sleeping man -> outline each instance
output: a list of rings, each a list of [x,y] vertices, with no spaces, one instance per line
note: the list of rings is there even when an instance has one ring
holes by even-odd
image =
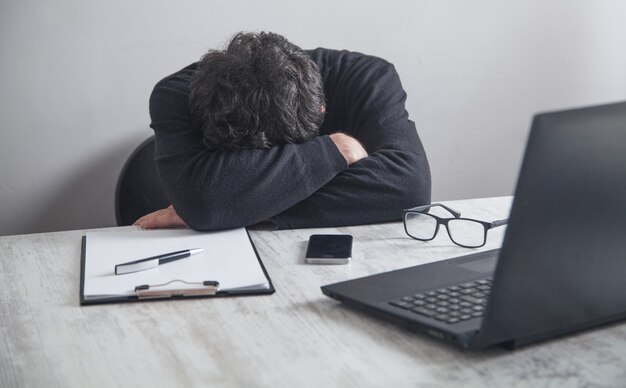
[[[279,35],[271,33],[238,33],[224,50],[209,51],[202,59],[163,79],[155,87],[150,100],[150,111],[156,142],[155,158],[161,182],[171,206],[141,217],[135,224],[148,228],[187,226],[196,230],[214,230],[246,226],[262,222],[271,222],[276,229],[341,226],[399,220],[402,209],[430,203],[431,186],[429,165],[414,124],[409,118],[405,106],[406,95],[393,65],[382,59],[354,52],[325,49],[303,50]]]

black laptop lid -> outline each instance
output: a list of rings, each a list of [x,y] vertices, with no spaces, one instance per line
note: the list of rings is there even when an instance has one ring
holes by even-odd
[[[484,319],[480,343],[484,346],[506,342],[519,345],[626,318],[626,102],[608,105],[537,115],[533,122],[511,211],[510,220],[497,268],[488,309]]]

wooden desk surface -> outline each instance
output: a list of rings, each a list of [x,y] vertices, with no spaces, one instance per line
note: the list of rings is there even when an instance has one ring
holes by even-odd
[[[493,349],[478,353],[464,352],[392,324],[352,310],[322,295],[320,285],[465,254],[473,251],[454,246],[443,232],[430,244],[408,239],[399,222],[367,226],[280,231],[254,230],[251,235],[277,290],[274,295],[264,296],[88,306],[79,307],[80,241],[85,230],[0,237],[0,387],[227,386],[239,387],[358,386],[416,386],[537,387],[626,386],[626,324],[618,324],[513,351]],[[354,259],[349,266],[312,266],[304,263],[304,253],[308,236],[314,233],[351,233],[354,237]],[[501,197],[451,202],[446,202],[468,216],[490,220],[507,217],[511,197]],[[491,231],[486,250],[500,246],[504,227]]]

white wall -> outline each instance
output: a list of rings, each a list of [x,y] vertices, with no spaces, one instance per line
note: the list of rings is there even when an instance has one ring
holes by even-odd
[[[384,57],[396,65],[409,97],[407,107],[428,152],[433,176],[433,199],[449,199],[512,194],[531,115],[536,111],[626,99],[626,1],[523,0],[435,0],[375,1],[369,0],[247,1],[59,0],[0,0],[0,235],[114,225],[113,196],[118,173],[133,148],[151,133],[147,105],[152,86],[161,78],[198,59],[206,49],[221,47],[234,32],[266,30],[281,33],[303,48],[324,47],[350,49]]]

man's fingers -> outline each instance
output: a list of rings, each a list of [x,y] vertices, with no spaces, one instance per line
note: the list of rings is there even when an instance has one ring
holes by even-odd
[[[159,210],[144,216],[138,219],[134,224],[147,229],[161,228],[174,227],[187,227],[186,223],[179,217],[174,208],[170,205],[168,208]]]
[[[150,213],[138,219],[134,224],[139,226],[143,228],[156,228],[158,223],[158,219],[161,218],[161,214],[164,210],[165,209],[161,209],[152,213]]]
[[[142,227],[143,223],[147,221],[145,220],[154,213],[149,213],[151,214],[145,215],[136,220],[133,224],[134,225]]]
[[[349,165],[350,165],[368,156],[367,152],[360,142],[351,136],[345,134],[340,132],[330,134],[331,141],[332,139],[340,152],[344,157]]]

